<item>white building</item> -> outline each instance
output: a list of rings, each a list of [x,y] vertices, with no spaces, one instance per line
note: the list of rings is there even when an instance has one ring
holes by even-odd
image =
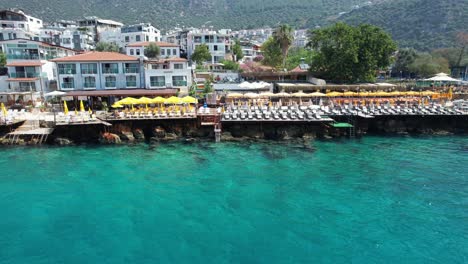
[[[0,10],[0,23],[1,27],[0,32],[0,41],[5,40],[21,38],[28,39],[35,39],[39,33],[40,28],[44,25],[42,20],[25,14],[22,10],[16,9],[8,9],[6,10]]]
[[[52,45],[43,42],[23,39],[9,40],[1,41],[1,51],[6,53],[7,59],[8,78],[4,82],[0,82],[0,90],[11,94],[25,92],[29,92],[34,95],[34,99],[40,97],[41,93],[56,89],[56,82],[55,65],[50,60],[56,58],[64,57],[74,55],[76,51],[66,48]]]
[[[95,42],[98,42],[102,40],[101,33],[111,31],[120,32],[120,28],[124,25],[122,23],[111,20],[102,19],[95,17],[85,17],[85,18],[77,21],[78,25],[78,27],[82,28],[86,28],[93,34]]]
[[[135,56],[137,57],[144,56],[144,49],[152,43],[160,47],[160,53],[159,58],[179,58],[180,56],[180,49],[178,45],[176,44],[165,42],[145,42],[147,41],[143,42],[133,43],[126,46],[125,51],[126,49],[126,54],[130,56]]]
[[[139,23],[141,24],[131,25],[125,26],[121,28],[121,39],[125,46],[131,43],[142,42],[157,42],[161,41],[161,35],[160,31],[149,23]]]
[[[72,49],[79,50],[95,50],[95,44],[93,34],[88,31],[79,29],[76,27],[74,28],[63,28],[65,29],[57,28],[47,28],[41,29],[39,37],[41,41],[49,43],[54,45],[58,45]]]
[[[188,87],[190,87],[192,83],[192,73],[191,69],[188,65],[188,61],[183,58],[169,58],[165,59],[161,59],[152,61],[145,62],[145,72],[146,88],[151,89],[177,88],[182,93],[188,93]]]
[[[135,57],[113,52],[89,52],[83,54],[51,60],[57,64],[57,73],[59,86],[62,91],[85,90],[128,89],[143,87],[144,77],[143,79],[142,64],[140,59]]]

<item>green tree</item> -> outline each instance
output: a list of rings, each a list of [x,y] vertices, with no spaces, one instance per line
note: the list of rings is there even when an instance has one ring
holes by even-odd
[[[397,73],[400,78],[400,74],[403,76],[407,76],[411,73],[409,67],[415,60],[417,57],[417,51],[411,48],[409,49],[403,49],[399,50],[397,54],[395,63],[391,71]]]
[[[198,64],[202,64],[202,63],[211,59],[211,54],[207,45],[203,44],[197,46],[196,47],[191,57],[191,60],[196,62]]]
[[[388,67],[392,61],[391,58],[397,47],[395,42],[391,39],[390,35],[378,27],[364,24],[356,27],[350,26],[344,23],[338,23],[334,25],[326,28],[313,30],[309,31],[309,46],[313,48],[316,52],[312,61],[311,71],[318,77],[340,83],[369,82],[375,81],[376,70]]]
[[[282,64],[283,68],[285,68],[286,64],[286,60],[288,53],[290,47],[294,39],[293,32],[294,32],[292,28],[288,25],[284,24],[285,25],[281,25],[274,30],[272,35],[274,40],[278,43],[281,49],[282,57],[283,57]]]
[[[268,39],[262,44],[261,48],[263,56],[263,60],[261,62],[262,64],[273,67],[278,68],[281,66],[282,60],[281,56],[282,56],[280,44],[274,40],[272,36]]]
[[[207,79],[204,83],[204,87],[203,94],[205,94],[205,95],[213,92],[213,88],[211,80]]]
[[[420,53],[415,60],[409,67],[410,71],[416,74],[418,77],[425,78],[432,76],[438,73],[442,72],[449,73],[449,63],[447,59],[439,56],[433,56],[428,53]]]
[[[288,56],[286,62],[286,68],[287,70],[291,70],[295,68],[304,60],[305,63],[310,65],[312,62],[314,52],[310,49],[306,48],[301,48],[297,47],[295,48],[291,48],[289,51]]]
[[[5,67],[5,66],[7,62],[7,58],[5,53],[1,52],[0,53],[0,67]]]
[[[192,84],[189,89],[189,96],[196,97],[197,95],[197,85],[195,81],[193,81]]]
[[[154,43],[150,43],[147,47],[145,47],[144,53],[146,57],[151,58],[158,58],[160,54],[160,47]]]
[[[244,57],[240,43],[238,40],[236,40],[234,45],[233,46],[232,51],[233,49],[233,53],[235,57],[235,60],[238,61],[242,59]]]
[[[220,62],[224,64],[224,69],[229,70],[238,71],[240,67],[238,63],[234,61],[224,60]]]
[[[96,51],[105,52],[119,52],[120,49],[115,43],[99,42],[96,45]]]

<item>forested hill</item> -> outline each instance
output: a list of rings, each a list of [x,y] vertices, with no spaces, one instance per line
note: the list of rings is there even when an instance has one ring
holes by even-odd
[[[454,40],[457,33],[461,31],[468,31],[468,1],[464,0],[395,0],[375,5],[364,7],[343,15],[338,19],[352,24],[367,23],[383,27],[399,42],[399,46],[404,47],[413,47],[419,50],[424,50],[445,47],[451,47],[455,46]]]
[[[402,46],[414,46],[420,49],[431,48],[441,46],[451,46],[453,32],[465,29],[467,24],[468,1],[464,0],[374,0],[370,1],[364,0],[130,0],[4,0],[0,0],[0,8],[17,7],[46,21],[51,21],[59,19],[75,19],[87,16],[98,16],[104,18],[117,20],[127,24],[141,22],[151,22],[157,27],[164,30],[179,26],[199,26],[203,24],[210,25],[216,28],[229,28],[233,29],[250,28],[257,28],[265,26],[273,26],[283,23],[287,23],[297,28],[312,28],[316,26],[322,26],[341,20],[353,23],[367,22],[381,26],[390,31]]]

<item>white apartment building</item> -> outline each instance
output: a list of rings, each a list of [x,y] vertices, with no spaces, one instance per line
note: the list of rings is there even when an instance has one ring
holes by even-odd
[[[161,35],[160,31],[149,23],[140,23],[140,24],[124,26],[120,29],[114,28],[101,32],[100,36],[100,40],[104,42],[115,43],[121,48],[125,48],[129,44],[141,42],[153,42],[161,40]]]
[[[232,53],[231,48],[233,44],[232,38],[229,30],[224,29],[222,30],[216,31],[209,29],[197,29],[189,32],[187,38],[188,47],[187,54],[189,59],[197,46],[203,44],[207,45],[210,52],[212,56],[210,61],[206,62],[213,64],[219,63],[224,60],[232,60]]]
[[[25,14],[22,10],[16,9],[8,9],[6,10],[1,10],[0,13],[0,41],[5,40],[21,38],[28,39],[35,39],[39,33],[39,29],[44,25],[42,20]]]
[[[51,60],[57,64],[57,73],[59,86],[62,91],[85,90],[105,90],[126,89],[139,88],[143,87],[144,78],[142,68],[142,63],[139,58],[118,53],[112,52],[89,52],[83,54]]]
[[[85,30],[79,30],[76,26],[75,28],[59,29],[51,28],[47,28],[41,29],[39,37],[41,41],[49,43],[55,45],[59,45],[68,48],[78,50],[94,50],[95,46],[93,35],[89,32]]]
[[[192,73],[191,69],[188,65],[187,59],[173,57],[175,58],[169,58],[152,61],[145,61],[145,72],[146,88],[151,89],[177,88],[182,93],[188,93],[188,87],[190,87],[192,83]]]
[[[14,94],[15,93],[27,92],[34,93],[34,98],[38,98],[41,96],[40,92],[46,92],[55,88],[56,83],[55,64],[50,61],[51,59],[75,55],[75,51],[67,48],[52,45],[43,42],[31,40],[17,39],[1,41],[1,51],[6,53],[7,59],[8,78],[4,82],[0,82],[0,91]]]
[[[102,38],[101,34],[104,32],[113,32],[111,31],[119,32],[121,27],[124,25],[122,23],[111,20],[102,19],[95,17],[85,17],[85,18],[77,21],[79,29],[80,28],[86,28],[90,31],[89,32],[93,34],[95,42],[98,42],[102,40]],[[106,34],[108,33],[103,33]]]
[[[179,58],[180,56],[180,49],[178,45],[176,44],[165,42],[148,42],[143,42],[134,43],[127,45],[125,49],[127,55],[139,57],[144,56],[144,49],[152,43],[160,47],[160,53],[159,58]]]

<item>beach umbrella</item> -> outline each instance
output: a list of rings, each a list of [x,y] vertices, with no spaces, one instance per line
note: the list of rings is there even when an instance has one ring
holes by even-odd
[[[121,108],[124,106],[122,105],[117,103],[113,103],[115,104],[111,105],[111,107],[116,108]]]
[[[259,94],[250,92],[243,95],[245,96],[243,97],[252,99],[259,98]]]
[[[136,104],[138,103],[138,99],[130,97],[126,97],[126,98],[120,100],[114,103],[117,103],[115,104],[126,105]]]
[[[326,96],[329,97],[333,97],[342,96],[343,94],[344,93],[336,92],[329,92],[331,93],[327,93]]]
[[[274,97],[291,97],[291,94],[285,92],[282,92],[274,94]]]
[[[260,98],[267,98],[276,96],[273,94],[275,93],[268,92],[264,92],[259,94]]]
[[[156,103],[160,104],[165,102],[165,98],[164,98],[160,96],[157,97],[152,99],[152,103]]]
[[[400,94],[400,92],[396,91],[392,91],[394,92],[390,92],[389,95],[394,96],[399,96]]]
[[[185,103],[191,104],[195,104],[199,101],[195,98],[190,96],[186,96],[182,98],[182,102]]]
[[[146,97],[142,97],[136,100],[137,104],[149,104],[153,103],[153,100],[150,98]]]
[[[415,91],[408,91],[404,93],[405,95],[412,96],[419,95],[419,93]]]
[[[426,96],[430,96],[435,94],[435,92],[431,91],[425,91],[421,93],[421,95]]]
[[[317,92],[315,92],[308,95],[311,97],[322,97],[327,96],[323,93]]]
[[[45,97],[54,96],[62,96],[66,94],[65,92],[58,91],[54,91],[52,92],[51,92],[44,94]]]
[[[243,94],[239,93],[230,93],[226,96],[229,98],[239,98],[243,97]]]
[[[169,97],[171,98],[166,99],[164,103],[167,104],[181,104],[182,102],[180,98],[173,96]]]
[[[92,112],[91,107],[88,108],[88,112],[91,116]]]
[[[65,115],[68,115],[69,112],[68,107],[66,101],[64,101],[64,111]]]
[[[348,92],[344,92],[343,95],[346,96],[353,96],[357,95],[357,93],[350,91],[346,91]]]
[[[82,100],[80,100],[80,112],[84,112],[85,110],[84,105]]]
[[[1,104],[1,110],[4,116],[6,117],[7,115],[7,111],[3,102]]]
[[[305,93],[300,91],[300,92],[293,93],[292,96],[295,97],[306,97],[309,95]]]

